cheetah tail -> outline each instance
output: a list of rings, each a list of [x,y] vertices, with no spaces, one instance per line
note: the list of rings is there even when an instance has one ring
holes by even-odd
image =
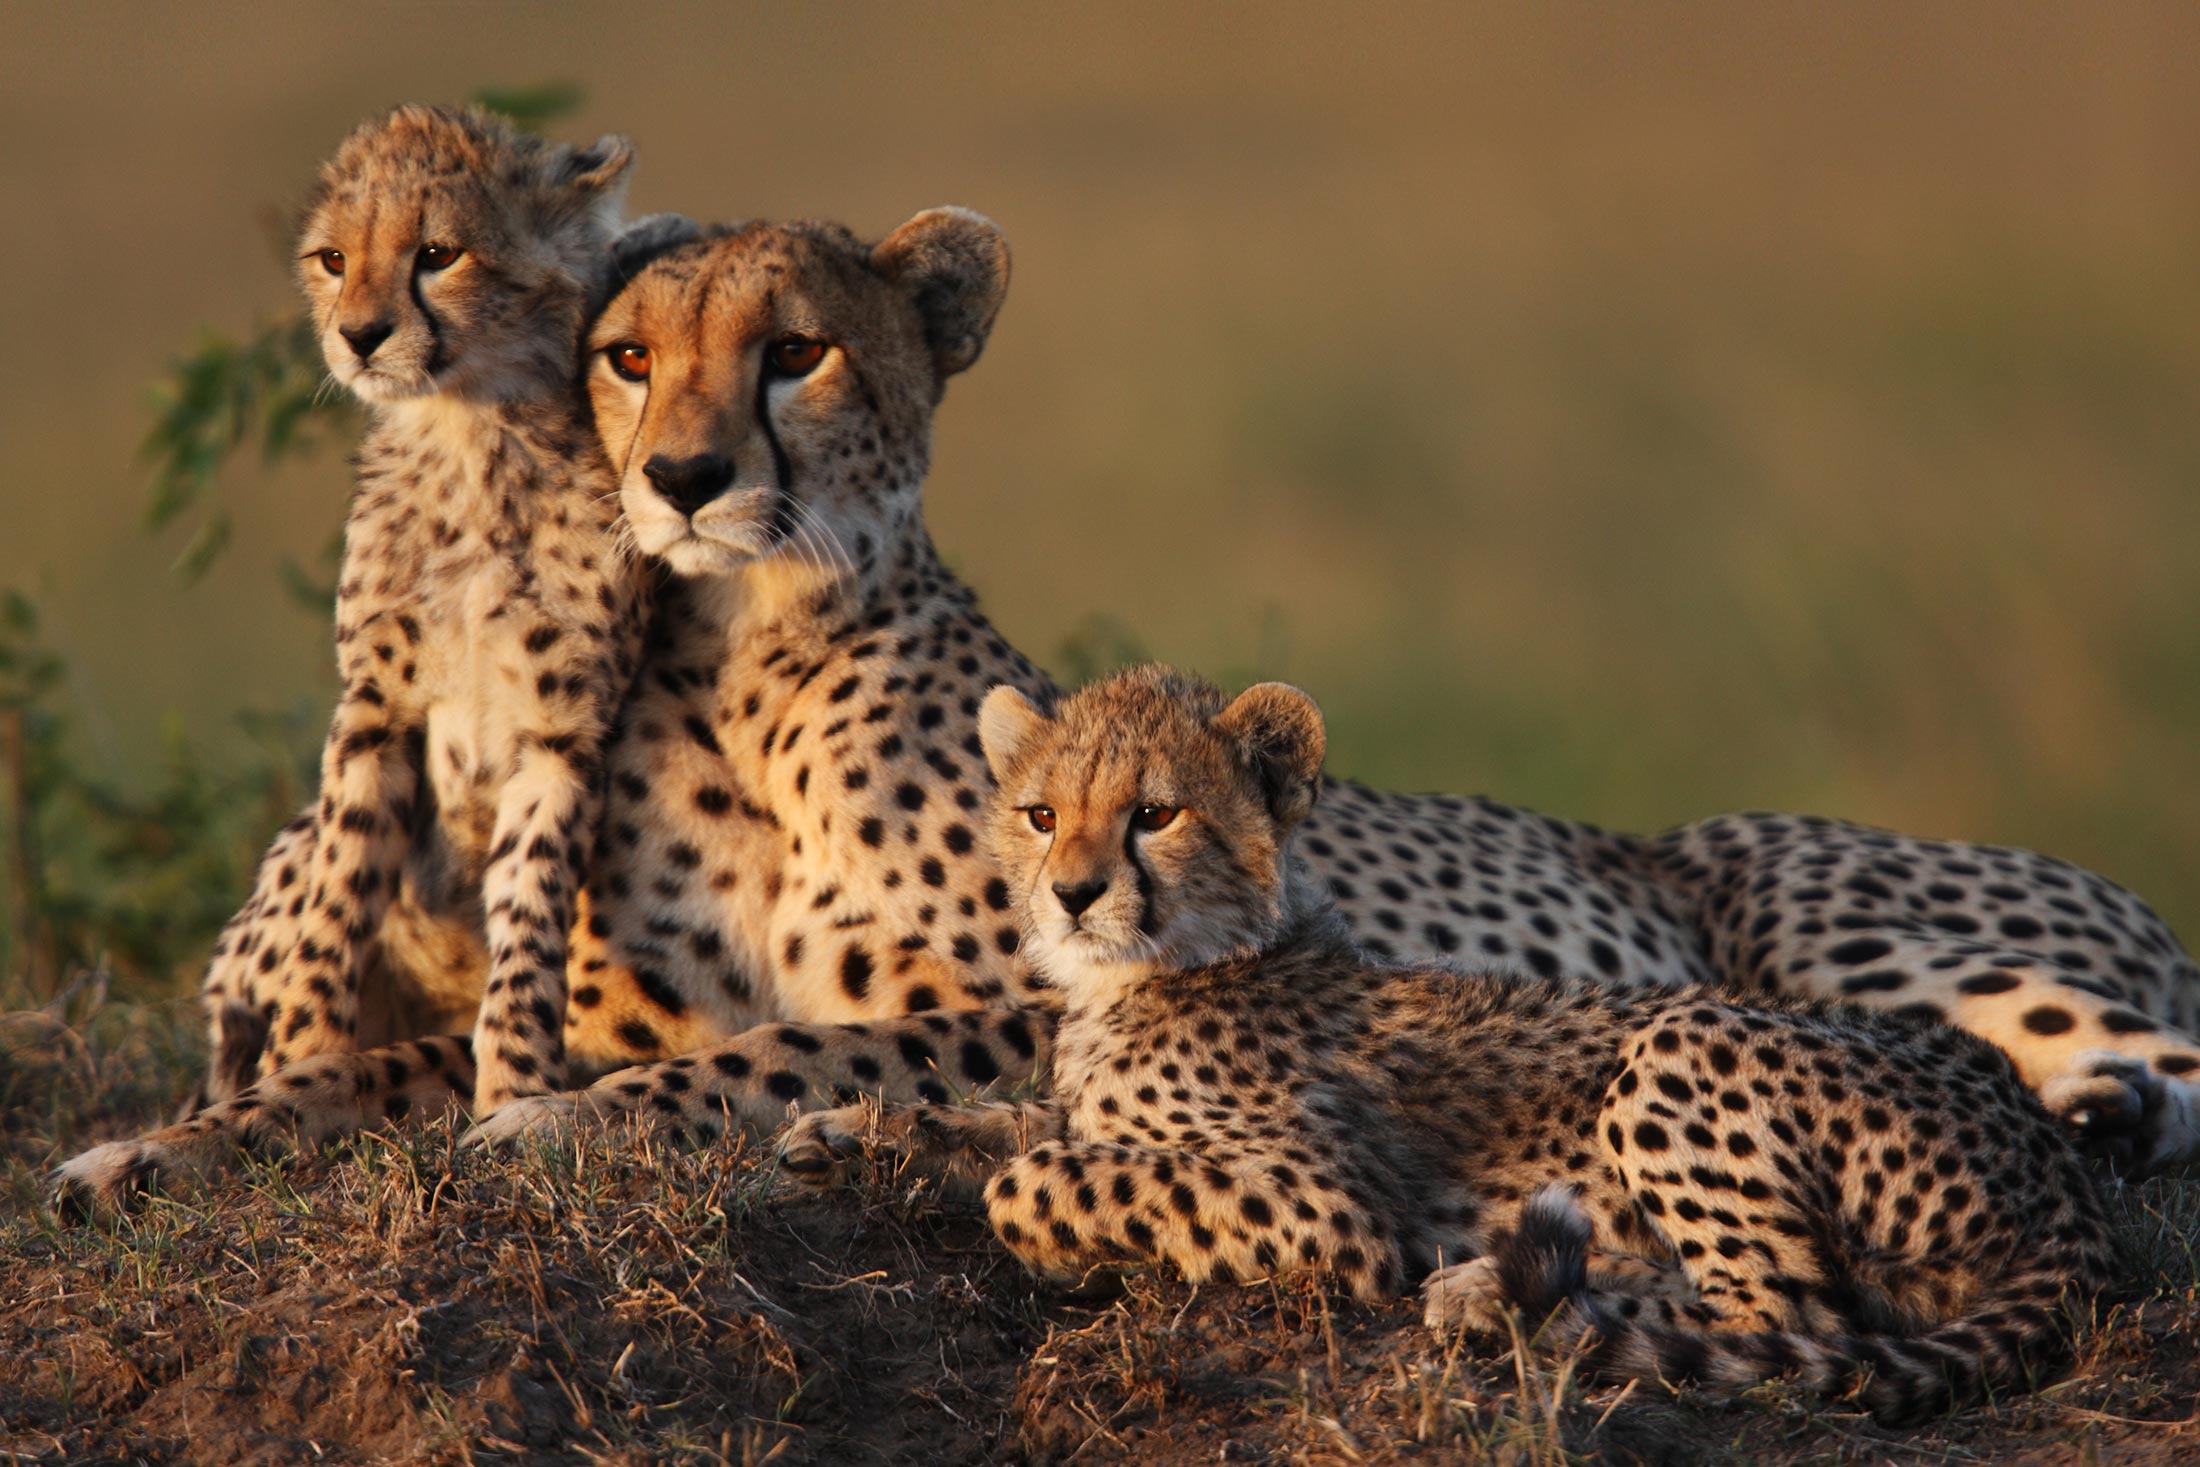
[[[1585,1327],[1590,1323],[1584,1303],[1589,1297],[1586,1259],[1594,1229],[1570,1188],[1554,1184],[1537,1190],[1524,1205],[1514,1231],[1500,1241],[1493,1254],[1501,1290],[1530,1323],[1540,1325],[1562,1310],[1570,1310],[1568,1325]]]
[[[1621,1380],[1693,1381],[1729,1392],[1786,1376],[1823,1397],[1850,1394],[1883,1425],[1911,1425],[2004,1389],[2019,1389],[2066,1354],[2070,1345],[2055,1303],[2072,1276],[2068,1268],[2040,1267],[2013,1274],[1974,1301],[1966,1313],[1911,1336],[1877,1333],[1818,1336],[1785,1331],[1735,1332],[1697,1330],[1624,1317],[1613,1307],[1613,1298],[1588,1287],[1585,1256],[1592,1226],[1566,1188],[1545,1188],[1526,1204],[1517,1231],[1500,1245],[1496,1257],[1505,1294],[1534,1322],[1560,1314],[1561,1335],[1585,1328],[1596,1335],[1585,1364],[1594,1375]]]

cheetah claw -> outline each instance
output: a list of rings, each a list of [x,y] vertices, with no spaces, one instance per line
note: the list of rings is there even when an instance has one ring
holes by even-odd
[[[506,1103],[473,1124],[459,1140],[463,1149],[480,1149],[498,1146],[526,1138],[551,1138],[561,1135],[570,1129],[580,1110],[581,1098],[572,1094],[522,1096]]]
[[[161,1168],[143,1145],[133,1141],[117,1141],[90,1148],[54,1170],[49,1177],[51,1204],[57,1216],[71,1222],[86,1222],[125,1212],[136,1198],[155,1189]]]
[[[1507,1305],[1494,1257],[1485,1255],[1432,1272],[1422,1284],[1425,1327],[1454,1333],[1462,1329],[1476,1335],[1502,1334],[1506,1329]]]
[[[2070,1070],[2046,1082],[2039,1091],[2045,1107],[2072,1128],[2081,1147],[2112,1162],[2121,1171],[2143,1175],[2200,1154],[2200,1090],[2191,1082],[2159,1075],[2142,1059],[2099,1048],[2075,1056]]]
[[[779,1144],[778,1153],[781,1168],[800,1181],[817,1186],[828,1186],[840,1179],[846,1163],[863,1155],[866,1149],[865,1134],[874,1129],[875,1108],[860,1104],[802,1114],[791,1124]]]

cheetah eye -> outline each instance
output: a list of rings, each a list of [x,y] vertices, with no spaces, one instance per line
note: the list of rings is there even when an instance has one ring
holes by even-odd
[[[615,344],[605,349],[605,356],[615,374],[625,380],[638,383],[647,381],[651,372],[651,353],[649,348],[639,343],[627,342]]]
[[[1152,804],[1138,806],[1131,818],[1135,828],[1146,831],[1158,831],[1172,823],[1180,812],[1180,807]]]
[[[423,271],[438,272],[447,269],[459,259],[464,251],[457,247],[440,244],[431,244],[421,248],[418,254],[418,262]]]
[[[1050,806],[1033,806],[1026,809],[1026,813],[1033,828],[1042,833],[1053,833],[1057,827],[1057,814]]]
[[[766,358],[769,369],[775,375],[787,378],[802,378],[813,372],[821,362],[827,350],[825,343],[811,338],[791,336],[775,340],[767,350]]]
[[[341,251],[331,248],[316,251],[313,255],[329,275],[341,277],[345,272],[346,266],[345,257]]]

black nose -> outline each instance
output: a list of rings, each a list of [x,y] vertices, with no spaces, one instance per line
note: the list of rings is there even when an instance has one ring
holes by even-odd
[[[730,460],[719,455],[709,454],[675,460],[660,454],[652,456],[644,465],[644,474],[664,498],[684,514],[690,515],[723,493],[733,481],[735,466]]]
[[[375,351],[394,331],[393,323],[386,320],[377,320],[358,327],[345,326],[339,328],[339,333],[351,347],[357,357],[362,361],[369,359]]]
[[[1102,878],[1074,885],[1054,883],[1052,889],[1066,912],[1073,917],[1079,916],[1093,905],[1108,889],[1108,882]]]

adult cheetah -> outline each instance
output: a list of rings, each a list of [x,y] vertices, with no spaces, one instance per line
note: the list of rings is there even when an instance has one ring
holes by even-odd
[[[1822,1005],[1739,1008],[1702,989],[1631,989],[1385,962],[1357,944],[1291,849],[1321,785],[1322,721],[1310,698],[1278,683],[1229,699],[1194,678],[1148,666],[1085,688],[1048,716],[1011,688],[983,704],[984,752],[999,783],[989,827],[1036,952],[1066,1001],[1049,1100],[896,1112],[878,1128],[908,1160],[982,1176],[995,1232],[1037,1272],[1063,1279],[1122,1262],[1166,1260],[1197,1281],[1315,1270],[1377,1300],[1423,1278],[1429,1323],[1490,1325],[1507,1298],[1539,1310],[1569,1304],[1600,1333],[1594,1363],[1618,1376],[1742,1385],[1793,1373],[1819,1392],[1853,1392],[1882,1421],[1905,1422],[2027,1381],[2067,1344],[2058,1305],[2106,1286],[2115,1255],[2091,1174],[2001,1052],[1931,1020]],[[878,1112],[865,1105],[807,1114],[787,1136],[782,1155],[797,1174],[827,1175]]]

